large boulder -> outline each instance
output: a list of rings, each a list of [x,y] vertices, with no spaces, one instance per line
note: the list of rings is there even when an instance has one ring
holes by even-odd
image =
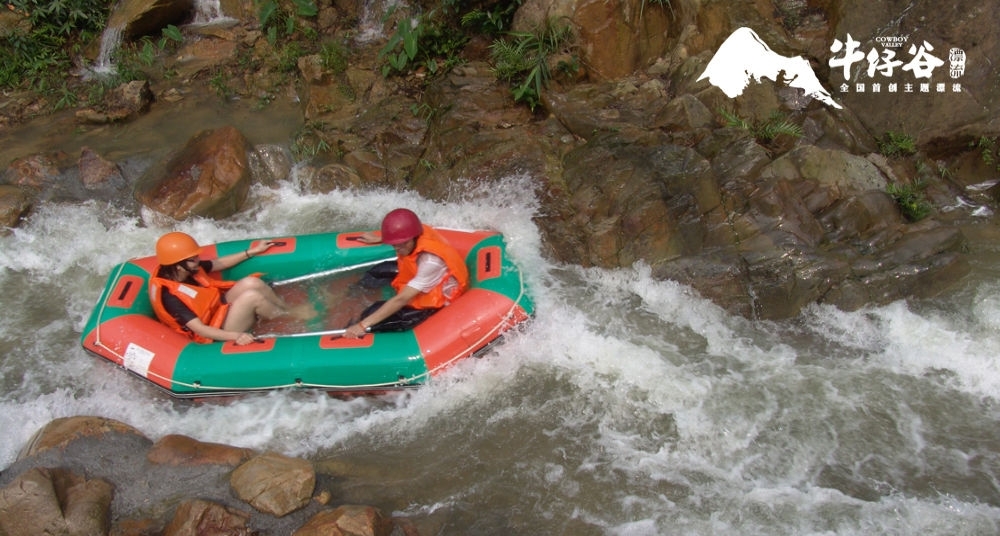
[[[332,510],[325,510],[313,516],[300,528],[294,532],[292,536],[388,536],[393,533],[394,527],[393,521],[378,509],[370,506],[344,505]]]
[[[249,536],[257,533],[249,527],[250,514],[244,511],[202,499],[185,500],[178,506],[174,515],[170,522],[163,531],[163,536],[192,536],[215,535]]]
[[[0,534],[7,536],[31,536],[41,534],[73,536],[88,536],[108,533],[110,526],[110,507],[113,491],[113,485],[101,479],[90,479],[68,470],[57,468],[33,468],[23,473],[0,491]]]
[[[76,116],[78,123],[103,124],[125,121],[147,112],[153,100],[153,96],[148,80],[136,80],[121,85],[110,92],[104,99],[100,106],[96,108],[85,108],[77,111]]]
[[[316,474],[311,464],[306,460],[284,456],[273,452],[269,452],[254,457],[233,471],[230,482],[234,491],[239,498],[250,504],[259,511],[280,517],[304,507],[310,500],[316,481]]]
[[[135,436],[147,441],[146,437],[138,430],[131,426],[116,420],[94,416],[74,416],[54,419],[37,431],[34,435],[24,446],[19,454],[18,459],[32,457],[51,449],[61,449],[79,439],[87,437],[98,438],[111,434],[126,434]]]
[[[203,131],[192,137],[184,148],[164,165],[155,167],[137,184],[136,199],[153,210],[180,220],[195,216],[215,218],[225,218],[237,212],[243,206],[250,188],[251,178],[248,153],[250,144],[240,131],[233,127],[223,127],[218,129]]]
[[[251,458],[254,454],[251,449],[241,448],[215,443],[203,442],[187,436],[176,434],[169,434],[156,442],[147,453],[147,459],[152,463],[156,464],[196,466],[210,464],[226,465],[235,467]]]
[[[116,4],[108,19],[107,28],[120,30],[123,40],[130,41],[135,40],[147,35],[158,36],[161,30],[171,24],[179,25],[192,17],[194,6],[194,0],[125,0]]]

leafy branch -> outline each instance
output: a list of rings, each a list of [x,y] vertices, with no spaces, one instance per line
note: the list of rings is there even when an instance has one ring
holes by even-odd
[[[552,78],[549,65],[551,56],[562,48],[573,39],[572,29],[566,25],[560,25],[548,21],[535,32],[509,32],[507,38],[497,39],[490,45],[493,66],[492,71],[499,80],[514,84],[512,91],[515,102],[524,102],[533,111],[540,101],[542,92]]]
[[[761,145],[768,145],[774,142],[779,136],[801,137],[803,133],[802,128],[777,111],[772,112],[766,120],[760,121],[749,121],[726,109],[720,109],[719,112],[728,127],[738,128],[750,132]]]

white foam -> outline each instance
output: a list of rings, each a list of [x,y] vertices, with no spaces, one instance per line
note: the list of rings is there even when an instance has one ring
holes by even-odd
[[[515,177],[489,188],[471,188],[460,198],[446,204],[395,191],[303,194],[291,182],[277,189],[253,188],[250,210],[223,221],[164,222],[149,213],[136,217],[99,203],[41,204],[26,224],[0,239],[0,285],[9,290],[0,299],[7,313],[0,318],[0,430],[0,465],[7,466],[34,431],[55,417],[95,414],[123,421],[154,439],[177,432],[203,440],[319,458],[340,452],[406,455],[398,493],[418,497],[408,511],[425,515],[498,496],[529,513],[541,533],[559,531],[568,518],[610,534],[790,534],[941,533],[967,525],[980,534],[1000,520],[997,510],[983,502],[920,492],[921,483],[891,473],[895,466],[943,474],[943,480],[975,478],[985,467],[973,446],[941,444],[945,419],[922,406],[942,401],[963,405],[965,426],[993,423],[974,403],[996,397],[1000,287],[990,282],[954,299],[970,301],[953,308],[916,307],[901,303],[849,312],[816,306],[789,322],[752,322],[731,315],[676,282],[654,280],[647,266],[604,271],[559,265],[543,256],[532,183],[527,177]],[[412,207],[427,223],[458,228],[485,227],[504,231],[511,253],[526,273],[538,311],[532,326],[483,358],[462,361],[421,389],[384,397],[339,400],[318,393],[282,392],[251,396],[224,404],[176,402],[142,380],[83,352],[77,339],[109,270],[124,258],[149,254],[159,234],[177,227],[203,242],[343,229],[375,229],[384,213],[399,206]],[[874,480],[892,480],[906,491],[865,502],[824,483],[819,476],[831,464],[872,488]],[[441,465],[470,465],[480,469],[470,480],[440,478]],[[448,448],[446,463],[431,451]]]

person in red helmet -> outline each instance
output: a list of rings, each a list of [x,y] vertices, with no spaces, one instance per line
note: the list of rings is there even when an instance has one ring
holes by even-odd
[[[269,241],[263,241],[244,251],[210,260],[204,260],[199,257],[201,248],[191,236],[181,232],[172,232],[161,236],[156,245],[156,256],[160,266],[150,281],[149,292],[154,312],[160,321],[198,342],[233,341],[239,345],[249,344],[255,339],[249,330],[258,317],[268,319],[287,313],[285,304],[266,283],[256,277],[245,277],[237,281],[223,281],[209,277],[208,273],[227,269],[267,250],[274,244]]]
[[[360,241],[371,244],[382,243],[392,245],[397,254],[398,273],[391,283],[397,294],[387,301],[377,302],[363,312],[359,321],[346,328],[344,336],[348,338],[359,338],[369,331],[401,331],[411,328],[454,300],[468,288],[469,274],[463,258],[440,234],[431,227],[423,224],[415,213],[407,209],[400,208],[389,212],[384,218],[381,225],[381,237],[371,233],[366,233],[360,237]]]

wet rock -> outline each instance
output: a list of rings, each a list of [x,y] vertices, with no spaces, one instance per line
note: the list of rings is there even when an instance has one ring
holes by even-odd
[[[896,50],[899,58],[905,62],[911,58],[908,52],[910,46],[922,46],[925,40],[934,50],[930,53],[945,63],[933,71],[933,82],[947,81],[946,92],[938,93],[933,86],[929,93],[902,94],[896,99],[873,98],[870,93],[849,92],[837,97],[876,137],[888,131],[905,133],[914,137],[919,145],[954,143],[984,135],[995,135],[1000,107],[1000,85],[996,84],[996,73],[992,61],[1000,55],[1000,36],[995,32],[989,5],[973,0],[961,0],[949,3],[946,9],[935,3],[915,3],[902,10],[890,4],[872,5],[861,0],[833,0],[827,10],[835,24],[827,44],[835,37],[844,41],[848,32],[861,44],[860,52],[867,54],[875,46],[875,36],[908,37],[905,47]],[[966,56],[964,73],[956,80],[949,77],[949,48],[962,49]],[[830,86],[836,86],[843,82],[843,70],[830,72]],[[825,66],[834,53],[827,49],[816,58]],[[899,82],[924,82],[908,73],[904,76],[893,77]],[[952,82],[961,83],[961,92],[954,92],[950,87]],[[859,80],[851,79],[849,83],[868,80],[879,81],[863,75]]]
[[[257,182],[267,185],[273,186],[279,182],[289,179],[293,168],[292,156],[286,148],[279,145],[256,145],[250,155],[250,164],[253,176]]]
[[[172,519],[163,532],[163,536],[223,536],[251,536],[258,533],[248,526],[250,514],[240,510],[209,501],[198,499],[185,501],[179,505]]]
[[[95,188],[105,184],[111,181],[124,181],[120,167],[114,162],[105,158],[88,147],[82,147],[78,164],[80,175],[80,181],[87,188]]]
[[[123,519],[113,524],[110,531],[109,536],[162,536],[164,525],[152,519]]]
[[[516,31],[535,32],[550,21],[571,26],[577,38],[576,44],[590,75],[599,79],[611,79],[627,75],[644,66],[659,56],[665,48],[675,14],[672,10],[675,3],[610,1],[598,0],[528,0],[516,13],[512,28]]]
[[[325,510],[313,516],[303,526],[293,533],[293,536],[388,536],[393,533],[393,522],[378,509],[370,506],[344,505],[332,510]]]
[[[148,441],[140,431],[122,422],[106,418],[91,416],[76,416],[54,419],[41,428],[23,447],[18,456],[19,460],[40,454],[50,449],[62,449],[72,442],[85,437],[93,437],[98,438],[113,433],[134,435]]]
[[[871,237],[881,235],[883,230],[891,229],[895,233],[902,233],[904,221],[900,212],[890,197],[883,192],[871,191],[842,198],[823,214],[820,220],[828,234],[827,238],[832,242],[857,241],[863,236],[869,237],[864,248],[870,252],[881,246],[879,242],[872,242]]]
[[[564,178],[574,218],[564,223],[581,235],[579,241],[585,245],[582,252],[559,250],[563,255],[574,255],[574,262],[605,267],[628,265],[642,259],[653,264],[683,255],[699,252],[706,239],[718,240],[705,234],[701,227],[702,216],[713,220],[713,211],[721,202],[708,161],[691,149],[650,140],[635,140],[619,135],[597,136],[567,156]]]
[[[178,465],[197,465],[214,464],[227,465],[235,467],[251,458],[254,452],[250,449],[234,447],[222,444],[204,442],[182,435],[170,434],[157,441],[147,453],[147,457],[150,462],[155,464]]]
[[[0,184],[0,228],[12,228],[17,226],[20,222],[30,211],[34,204],[33,198],[27,189],[14,185]]]
[[[232,39],[208,38],[204,37],[185,42],[169,62],[170,67],[177,71],[177,76],[183,79],[189,78],[204,72],[210,72],[217,67],[225,64],[236,57],[237,49],[237,42]]]
[[[80,416],[54,420],[42,428],[17,461],[0,471],[0,489],[20,505],[33,496],[42,498],[32,504],[39,514],[16,505],[15,517],[42,519],[45,512],[60,510],[66,520],[113,520],[110,532],[113,536],[163,536],[167,534],[291,534],[317,512],[337,506],[328,475],[317,478],[310,461],[271,454],[261,456],[233,471],[234,464],[246,454],[246,449],[198,441],[181,435],[167,435],[155,444],[124,423],[101,418]],[[0,513],[0,534],[19,534],[10,523],[6,513]],[[47,534],[109,534],[107,527],[79,532],[53,531]],[[404,534],[414,535],[405,519],[393,520]],[[104,498],[102,482],[114,489],[114,500]],[[251,501],[249,505],[237,496],[237,489]],[[313,489],[319,489],[316,500],[309,500]],[[86,475],[86,479],[67,475]]]
[[[41,534],[57,534],[69,536],[89,536],[97,534],[107,534],[110,526],[110,506],[114,487],[109,483],[100,479],[89,479],[64,469],[33,468],[25,472],[0,491],[0,532],[6,536],[31,536]]]
[[[670,101],[667,106],[657,113],[650,124],[651,128],[660,128],[670,131],[684,131],[710,127],[714,120],[713,114],[702,102],[692,95],[686,93]]]
[[[356,150],[344,155],[345,166],[330,168],[326,174],[327,179],[333,179],[338,182],[344,180],[351,181],[353,177],[351,171],[358,175],[361,181],[371,184],[377,184],[386,182],[388,168],[375,152],[364,150]],[[320,176],[324,175],[323,170],[320,170]]]
[[[886,178],[875,164],[863,157],[850,154],[843,151],[822,149],[811,145],[806,145],[794,149],[771,164],[761,171],[760,178],[765,180],[776,178],[792,179],[801,178],[817,182],[821,185],[835,187],[845,192],[871,190],[885,191],[887,183]]]
[[[126,0],[116,4],[108,18],[107,27],[112,28],[121,28],[122,39],[130,41],[135,40],[147,35],[158,36],[161,30],[171,24],[179,25],[192,15],[194,0]]]
[[[102,124],[120,122],[129,120],[148,111],[154,97],[147,80],[136,80],[117,87],[106,96],[100,108],[89,108],[78,110],[75,115],[78,122],[94,124]]]
[[[316,481],[316,474],[311,464],[307,461],[269,452],[256,456],[239,467],[233,472],[230,482],[236,495],[260,511],[280,517],[305,506],[310,500]]]
[[[34,188],[41,188],[57,181],[60,175],[60,162],[66,155],[51,152],[46,154],[37,154],[15,159],[3,173],[3,183]]]
[[[352,166],[345,164],[329,164],[317,169],[300,169],[300,177],[305,177],[304,186],[308,191],[326,193],[338,189],[345,189],[361,187],[363,183],[361,175]]]
[[[153,210],[180,220],[195,216],[218,218],[228,217],[241,209],[249,191],[251,179],[248,153],[250,146],[243,134],[233,127],[223,127],[215,130],[203,131],[194,136],[180,152],[161,167],[155,167],[141,180],[136,189],[136,199]]]
[[[419,155],[419,163],[413,170],[409,185],[428,197],[445,197],[456,194],[456,183],[490,184],[509,176],[527,174],[545,179],[559,173],[556,160],[560,152],[564,152],[560,138],[568,133],[556,120],[534,123],[529,109],[512,103],[508,88],[498,84],[486,63],[471,62],[430,85],[425,95],[425,103],[417,110],[426,125],[432,126],[422,144],[425,149]]]

